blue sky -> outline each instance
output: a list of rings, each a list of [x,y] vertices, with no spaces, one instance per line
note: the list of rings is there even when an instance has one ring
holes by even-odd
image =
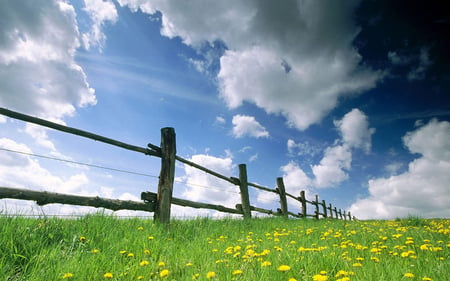
[[[0,4],[0,106],[140,146],[160,142],[160,127],[174,127],[177,135],[177,155],[229,176],[238,176],[238,164],[247,163],[249,181],[273,188],[277,177],[283,177],[288,192],[295,195],[304,189],[311,200],[315,194],[338,208],[349,210],[358,218],[392,218],[413,215],[424,217],[450,217],[450,118],[448,37],[450,14],[441,4],[419,3],[404,5],[403,1],[348,1],[344,3],[327,1],[216,1],[54,1],[42,2],[5,1]],[[0,186],[4,186],[124,199],[139,200],[142,190],[156,191],[160,164],[157,159],[0,116]],[[238,188],[178,163],[173,196],[234,207],[239,201]],[[0,201],[0,212],[75,214],[96,211],[89,208],[55,205],[40,208],[30,202],[5,199]],[[251,189],[251,205],[271,209],[279,207],[276,196]],[[6,151],[12,150],[140,173],[146,176],[117,172]],[[176,216],[221,215],[211,211],[174,207],[171,212]],[[299,203],[289,202],[290,211],[299,212]]]

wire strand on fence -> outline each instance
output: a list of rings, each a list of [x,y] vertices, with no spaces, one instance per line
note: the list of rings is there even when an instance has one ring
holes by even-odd
[[[124,173],[142,176],[156,178],[158,178],[158,176],[143,173],[120,169],[102,166],[93,164],[89,164],[81,162],[53,157],[47,156],[31,153],[20,151],[3,148],[0,148],[0,150],[8,152],[20,154],[24,155],[37,157],[45,159],[59,161],[68,163],[73,164],[85,166],[101,169],[107,170]]]

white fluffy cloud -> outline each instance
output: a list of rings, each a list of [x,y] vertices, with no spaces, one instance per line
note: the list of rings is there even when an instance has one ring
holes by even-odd
[[[79,35],[74,8],[66,2],[58,1],[0,1],[0,17],[2,21],[0,28],[0,87],[0,102],[2,106],[51,119],[59,119],[73,114],[76,108],[96,104],[94,89],[90,88],[84,71],[74,60],[76,49],[80,46]]]
[[[360,110],[355,108],[344,116],[342,120],[334,121],[335,125],[339,130],[342,136],[342,141],[351,147],[363,149],[366,153],[369,153],[371,148],[371,136],[376,130],[372,128],[369,128],[369,124],[367,116]]]
[[[331,187],[336,185],[347,179],[348,175],[347,171],[351,168],[352,153],[347,145],[337,145],[326,149],[324,156],[318,165],[314,165],[311,167],[315,178],[315,186],[320,188]]]
[[[359,200],[351,206],[350,211],[362,218],[387,218],[404,217],[408,215],[417,215],[421,217],[450,217],[450,190],[449,186],[450,178],[450,123],[445,121],[440,122],[434,119],[427,124],[407,134],[402,138],[404,143],[411,153],[416,153],[421,156],[409,163],[407,171],[401,174],[391,176],[387,178],[377,178],[369,181],[369,196]]]
[[[88,13],[92,21],[92,25],[90,31],[82,34],[82,40],[85,48],[90,50],[90,47],[98,47],[101,52],[104,45],[107,36],[103,33],[102,28],[107,22],[114,23],[118,20],[118,14],[114,4],[110,1],[96,0],[84,0],[85,6],[84,10]]]
[[[252,116],[239,115],[235,115],[232,120],[233,128],[232,133],[236,138],[240,138],[246,136],[258,138],[265,137],[269,137],[269,132]]]
[[[152,14],[159,10],[162,14],[162,25],[161,34],[170,38],[179,36],[185,44],[198,47],[208,41],[210,45],[219,40],[225,43],[228,48],[220,59],[220,69],[218,76],[220,95],[230,108],[236,108],[244,102],[253,103],[267,112],[284,115],[290,125],[302,130],[319,121],[331,110],[335,107],[340,96],[361,92],[374,87],[382,74],[361,66],[361,57],[352,45],[353,40],[360,30],[352,21],[352,13],[358,1],[347,1],[343,4],[330,1],[284,1],[280,2],[252,1],[219,1],[212,5],[200,0],[181,3],[177,1],[139,0],[119,0],[122,6],[126,5],[135,11],[139,9],[146,13]]]
[[[370,153],[371,143],[371,137],[375,130],[373,128],[369,128],[368,118],[363,112],[358,109],[354,109],[349,112],[340,120],[335,121],[334,123],[340,134],[342,139],[338,141],[336,145],[327,148],[323,157],[319,164],[311,166],[315,179],[315,186],[319,188],[331,187],[340,183],[348,178],[348,172],[351,168],[352,154],[352,149],[356,148],[363,149],[366,153]]]

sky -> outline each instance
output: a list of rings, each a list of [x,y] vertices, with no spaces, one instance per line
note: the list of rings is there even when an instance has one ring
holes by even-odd
[[[238,164],[247,164],[248,181],[271,188],[276,188],[276,177],[283,177],[286,191],[296,197],[303,189],[310,201],[314,195],[360,219],[388,219],[416,216],[425,218],[450,217],[450,26],[450,11],[443,1],[234,1],[85,0],[81,1],[30,1],[0,1],[0,107],[31,115],[142,147],[149,143],[160,145],[160,128],[173,127],[176,133],[177,155],[227,176],[238,177]],[[142,191],[157,191],[160,159],[34,125],[0,115],[0,186],[138,201]],[[177,162],[173,195],[179,198],[231,207],[241,201],[238,187]],[[93,208],[54,204],[40,207],[30,201],[0,199],[0,214],[50,214],[71,215],[99,211]],[[250,205],[275,210],[280,207],[278,195],[250,188]],[[172,215],[182,217],[205,216],[219,217],[227,214],[213,211],[172,206]],[[300,212],[300,202],[288,199],[288,209],[295,213]],[[141,212],[119,211],[119,215],[152,215]]]

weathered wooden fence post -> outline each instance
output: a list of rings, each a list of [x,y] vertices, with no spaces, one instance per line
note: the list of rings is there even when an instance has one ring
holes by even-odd
[[[288,210],[286,194],[284,183],[282,177],[278,177],[277,180],[277,187],[280,198],[280,202],[282,215],[286,218],[288,218]]]
[[[315,198],[314,204],[315,206],[315,218],[318,219],[319,219],[319,207],[318,196],[316,193]]]
[[[338,219],[339,219],[337,211],[337,209],[338,208],[334,207],[335,218]]]
[[[333,214],[332,205],[330,202],[329,207],[330,208],[328,208],[330,212],[330,217],[333,218]]]
[[[306,204],[305,191],[302,190],[300,193],[300,197],[302,206],[302,218],[306,219],[307,217],[307,209]]]
[[[161,129],[161,169],[159,179],[157,198],[157,202],[156,209],[154,213],[154,220],[161,223],[166,224],[170,224],[170,216],[173,187],[175,168],[176,144],[176,138],[174,128],[167,127]]]
[[[325,200],[322,200],[323,214],[324,218],[327,218],[327,209],[326,205]]]
[[[251,218],[251,214],[249,197],[248,186],[247,173],[246,166],[245,164],[241,164],[237,167],[239,167],[240,193],[241,194],[242,208],[244,219],[248,219]]]
[[[352,220],[351,213],[352,212],[348,211],[348,219],[351,221]]]

